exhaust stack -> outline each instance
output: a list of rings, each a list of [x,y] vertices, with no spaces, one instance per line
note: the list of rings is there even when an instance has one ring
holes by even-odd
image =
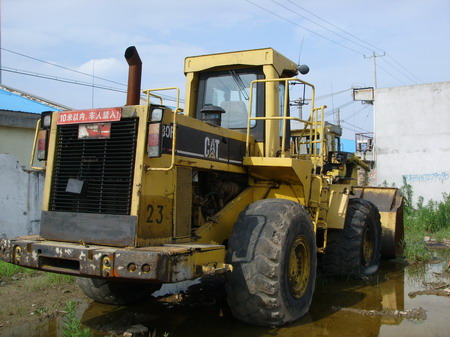
[[[129,65],[128,85],[127,90],[127,100],[126,105],[139,105],[140,103],[141,82],[142,68],[142,62],[140,58],[136,48],[133,46],[129,46],[126,50],[124,55]]]

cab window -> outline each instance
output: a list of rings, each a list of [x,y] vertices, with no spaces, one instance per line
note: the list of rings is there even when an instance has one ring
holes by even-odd
[[[235,129],[246,129],[248,116],[250,105],[250,85],[252,81],[263,78],[262,72],[258,69],[250,70],[232,70],[216,72],[209,72],[200,76],[199,97],[197,107],[197,118],[201,119],[201,115],[200,110],[204,107],[211,105],[217,106],[221,108],[226,112],[222,114],[221,126],[226,128]],[[251,116],[262,116],[264,112],[263,109],[264,104],[263,97],[263,86],[258,84],[253,86]],[[253,128],[258,124],[253,119],[250,126]]]

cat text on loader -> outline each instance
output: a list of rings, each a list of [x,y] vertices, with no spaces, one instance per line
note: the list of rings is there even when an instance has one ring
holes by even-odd
[[[164,283],[171,283],[218,274],[224,274],[229,306],[235,317],[245,322],[261,325],[281,325],[299,318],[308,311],[314,290],[318,257],[324,273],[360,278],[377,272],[381,255],[396,256],[402,236],[402,199],[395,188],[356,187],[357,166],[366,167],[352,154],[339,151],[340,127],[324,122],[324,106],[314,107],[314,86],[297,78],[298,66],[271,48],[192,57],[185,59],[186,91],[184,110],[180,108],[179,90],[175,87],[144,90],[148,102],[140,104],[141,61],[134,46],[124,52],[130,66],[127,105],[112,108],[44,113],[38,126],[35,144],[38,158],[45,161],[46,173],[40,235],[1,240],[0,255],[2,260],[26,267],[78,276],[77,282],[87,295],[99,302],[123,304],[144,300]],[[291,113],[289,101],[295,89],[301,93],[302,110],[308,107],[311,112]],[[162,101],[168,95],[176,96],[174,108]]]

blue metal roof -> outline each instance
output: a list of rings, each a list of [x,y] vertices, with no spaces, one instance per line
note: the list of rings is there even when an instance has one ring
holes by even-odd
[[[40,113],[44,111],[61,111],[58,109],[22,96],[16,94],[5,90],[0,88],[0,110],[16,111],[32,113]]]

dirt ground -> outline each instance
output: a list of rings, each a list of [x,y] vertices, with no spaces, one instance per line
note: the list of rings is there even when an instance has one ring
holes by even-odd
[[[53,284],[51,285],[46,284],[46,278],[43,273],[30,274],[26,273],[21,273],[11,277],[0,277],[0,334],[9,327],[27,323],[37,323],[45,321],[55,317],[65,315],[66,301],[71,300],[77,302],[81,299],[88,299],[74,283]]]

